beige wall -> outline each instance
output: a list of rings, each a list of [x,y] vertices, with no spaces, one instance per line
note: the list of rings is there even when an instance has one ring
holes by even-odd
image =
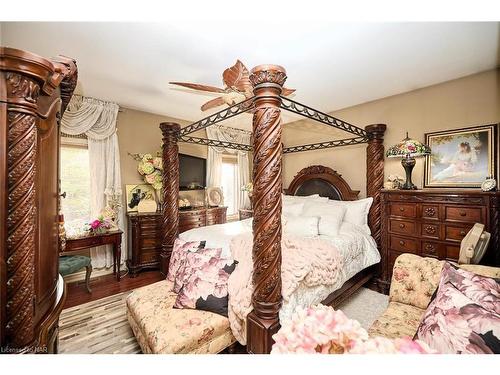
[[[334,116],[361,127],[376,123],[385,123],[388,127],[384,143],[386,148],[400,141],[407,130],[412,138],[424,141],[424,133],[428,132],[500,122],[500,70],[497,69],[432,86],[343,109],[332,113]],[[365,196],[366,172],[366,145],[361,145],[331,149],[305,152],[286,155],[284,161],[284,186],[288,186],[296,172],[309,165],[320,164],[331,167],[339,172],[350,184],[352,188],[361,190],[360,196]],[[327,129],[322,125],[309,120],[284,125],[284,145],[289,146],[327,140],[351,137],[346,133],[341,133]],[[405,175],[399,159],[386,159],[385,172],[386,177],[390,174]],[[423,159],[418,159],[413,174],[413,181],[420,188],[423,183]],[[313,107],[315,103],[305,103]]]
[[[133,184],[142,183],[143,181],[137,170],[137,162],[127,153],[149,153],[153,154],[161,149],[161,145],[162,135],[158,125],[162,122],[176,122],[184,126],[188,124],[188,122],[170,117],[162,116],[122,107],[117,120],[117,129],[120,151],[122,182],[124,193],[126,184]],[[207,146],[180,143],[179,148],[181,153],[207,158]],[[192,134],[201,137],[206,137],[206,132],[204,131]]]

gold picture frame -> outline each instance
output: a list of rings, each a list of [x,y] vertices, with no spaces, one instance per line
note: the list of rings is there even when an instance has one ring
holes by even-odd
[[[484,180],[489,176],[497,179],[498,147],[498,124],[486,125],[427,133],[425,135],[425,143],[431,148],[431,155],[426,156],[424,170],[424,188],[479,188]]]

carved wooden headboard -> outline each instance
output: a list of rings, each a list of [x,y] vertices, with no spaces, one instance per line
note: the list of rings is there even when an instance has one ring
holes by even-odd
[[[319,165],[315,165],[302,169],[297,173],[286,191],[286,194],[302,196],[317,194],[323,197],[336,200],[357,200],[358,198],[359,191],[352,190],[347,182],[335,171],[331,168]]]

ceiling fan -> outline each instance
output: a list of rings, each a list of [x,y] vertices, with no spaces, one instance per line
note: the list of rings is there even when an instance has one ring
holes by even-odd
[[[222,95],[207,102],[201,106],[201,110],[204,111],[226,104],[230,106],[243,101],[253,96],[253,89],[249,77],[249,71],[242,62],[238,59],[234,65],[224,70],[222,77],[225,88],[220,88],[211,86],[192,83],[178,82],[170,82],[168,83],[201,91],[218,93]],[[295,89],[291,89],[283,88],[282,95],[287,96],[295,92]]]

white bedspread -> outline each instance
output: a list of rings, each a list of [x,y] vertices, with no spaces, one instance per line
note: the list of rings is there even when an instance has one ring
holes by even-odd
[[[341,284],[329,286],[320,286],[312,288],[300,286],[288,300],[284,300],[280,315],[281,322],[289,318],[297,306],[307,306],[321,302],[330,294],[341,287],[343,283],[362,270],[380,261],[380,256],[373,238],[355,225],[343,222],[338,236],[332,237],[320,235],[319,238],[330,241],[340,251],[344,264],[344,270]],[[230,245],[231,239],[240,234],[252,231],[252,218],[245,220],[197,228],[182,233],[178,236],[185,241],[206,240],[206,248],[218,247],[222,248],[222,256],[231,257]]]

